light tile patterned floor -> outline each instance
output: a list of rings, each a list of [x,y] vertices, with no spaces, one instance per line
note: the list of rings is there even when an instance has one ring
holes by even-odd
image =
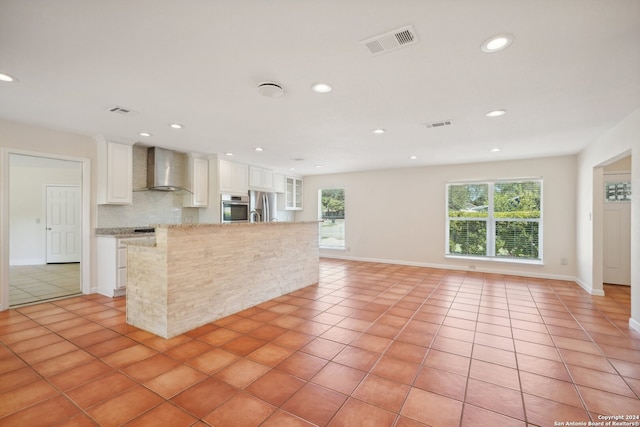
[[[9,280],[10,284],[9,293],[10,306],[15,306],[63,297],[80,293],[80,263],[65,263],[63,264],[52,264],[17,266],[10,266],[9,273]]]
[[[598,420],[599,415],[640,415],[640,336],[628,329],[630,288],[606,286],[606,297],[592,297],[570,282],[322,259],[320,283],[166,340],[125,324],[125,299],[88,295],[0,312],[0,426],[76,425],[179,426],[396,426],[553,426],[555,422]]]

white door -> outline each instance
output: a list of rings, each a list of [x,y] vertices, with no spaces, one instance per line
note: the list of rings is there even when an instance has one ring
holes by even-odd
[[[605,196],[604,209],[604,261],[603,282],[609,284],[630,285],[630,242],[631,206],[630,201],[621,201],[614,199],[611,194],[609,197]],[[613,182],[630,182],[630,175],[605,175],[605,190],[607,185]]]
[[[79,186],[47,186],[47,263],[57,263],[80,262],[81,258],[81,250],[80,246],[81,238],[81,192]]]

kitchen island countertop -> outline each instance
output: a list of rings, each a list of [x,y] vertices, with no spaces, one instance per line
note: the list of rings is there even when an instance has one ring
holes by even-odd
[[[321,221],[302,221],[298,222],[290,221],[272,221],[270,222],[245,222],[223,223],[195,223],[173,224],[151,224],[150,227],[157,228],[181,228],[185,229],[192,228],[221,227],[243,227],[247,226],[270,225],[280,225],[303,224],[313,223],[316,224]]]
[[[274,221],[270,222],[257,222],[235,223],[196,223],[174,224],[152,224],[148,226],[134,227],[121,227],[99,228],[95,228],[95,236],[115,237],[120,238],[155,235],[155,228],[168,228],[191,229],[197,229],[211,227],[238,227],[264,225],[286,225],[293,224],[316,223],[320,221],[305,221],[301,222],[283,221]]]
[[[123,227],[101,228],[95,228],[95,236],[110,237],[123,238],[127,237],[150,236],[154,235],[155,232],[152,226],[146,226],[142,227]],[[139,231],[144,230],[146,231]]]

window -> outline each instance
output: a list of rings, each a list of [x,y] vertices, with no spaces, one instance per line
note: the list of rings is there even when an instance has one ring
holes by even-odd
[[[344,189],[321,189],[319,192],[319,213],[320,223],[319,244],[321,248],[341,249],[345,249],[345,194]]]
[[[475,183],[455,183],[447,185],[447,255],[491,257],[505,259],[530,260],[541,260],[542,256],[540,243],[542,227],[541,208],[542,180],[527,180],[525,181],[502,181]]]

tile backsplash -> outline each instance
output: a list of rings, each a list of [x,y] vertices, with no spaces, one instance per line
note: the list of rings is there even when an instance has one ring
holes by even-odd
[[[183,208],[184,192],[144,191],[135,191],[146,187],[147,165],[147,147],[133,145],[133,205],[98,205],[98,215],[97,228],[130,227],[139,227],[156,224],[199,223],[199,208]],[[187,155],[176,153],[176,173],[178,177],[177,184],[181,185]]]
[[[133,195],[133,205],[98,205],[98,228],[129,227],[137,227],[155,224],[198,223],[198,208],[188,208],[182,207],[183,197],[180,192],[142,191],[135,191]]]

